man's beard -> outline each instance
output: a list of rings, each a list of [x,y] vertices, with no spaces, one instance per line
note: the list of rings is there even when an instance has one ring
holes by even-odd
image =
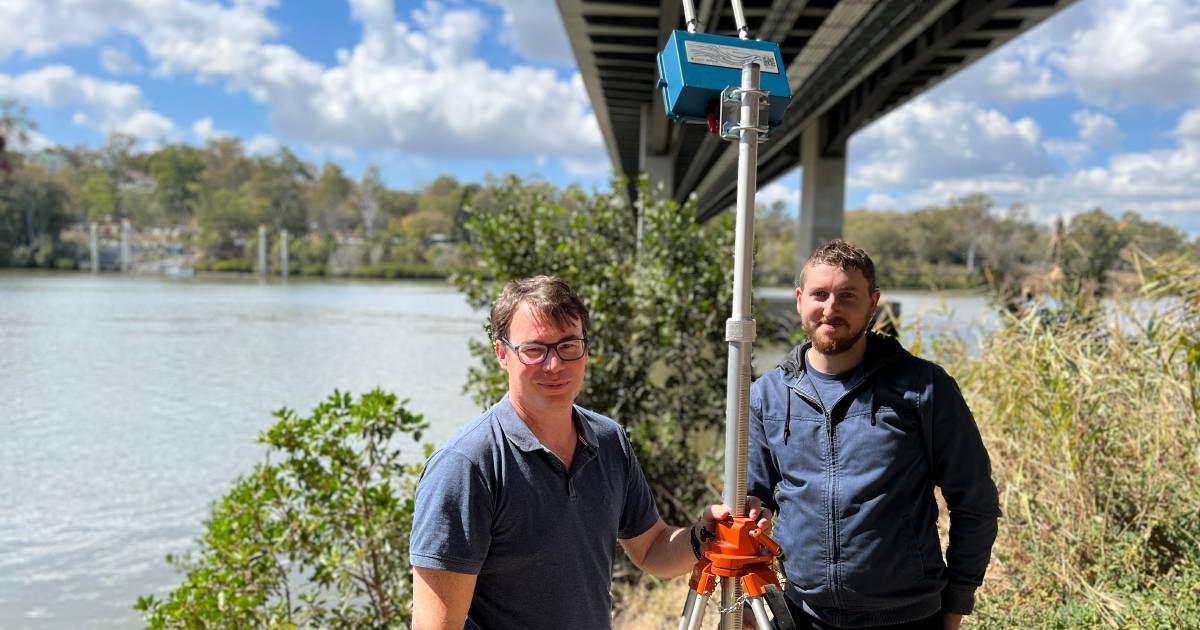
[[[857,330],[852,330],[850,334],[844,337],[840,337],[833,335],[818,335],[817,332],[820,326],[825,323],[837,324],[834,329],[836,331],[847,322],[843,319],[838,318],[833,320],[819,320],[815,322],[807,321],[803,323],[803,328],[806,335],[818,352],[825,355],[836,355],[849,351],[860,338],[864,336],[870,323],[869,319]]]

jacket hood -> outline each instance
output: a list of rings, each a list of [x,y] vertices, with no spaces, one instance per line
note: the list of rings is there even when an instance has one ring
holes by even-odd
[[[866,332],[867,345],[866,352],[864,356],[863,365],[871,365],[883,360],[889,360],[907,352],[900,344],[896,338],[873,331]],[[804,373],[805,367],[804,354],[811,346],[811,339],[792,348],[779,365],[787,378],[795,378]]]

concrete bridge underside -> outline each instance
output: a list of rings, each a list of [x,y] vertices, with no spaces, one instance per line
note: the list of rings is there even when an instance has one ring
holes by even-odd
[[[781,46],[793,95],[785,120],[759,152],[759,182],[761,186],[802,165],[798,256],[802,261],[814,246],[843,234],[847,140],[852,134],[1074,2],[1066,0],[742,0],[752,37],[778,42]],[[702,221],[728,209],[735,202],[737,147],[709,133],[703,125],[672,124],[665,116],[662,100],[654,86],[657,80],[656,56],[672,30],[684,28],[680,0],[556,0],[616,174],[630,176],[644,173],[665,196],[681,201],[696,193]],[[731,8],[724,0],[695,0],[702,31],[731,35],[735,32]]]

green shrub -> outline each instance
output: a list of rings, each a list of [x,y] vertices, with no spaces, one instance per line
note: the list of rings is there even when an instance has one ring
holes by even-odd
[[[324,277],[329,275],[328,266],[323,263],[304,263],[299,266],[298,271],[299,275],[304,276]]]
[[[163,600],[144,595],[135,605],[151,628],[333,628],[406,627],[411,619],[411,578],[408,559],[408,535],[412,523],[413,491],[421,465],[404,465],[399,443],[404,435],[418,441],[426,423],[390,394],[375,390],[355,400],[348,394],[336,392],[305,418],[286,408],[275,413],[278,422],[258,437],[268,448],[266,460],[234,483],[232,490],[214,505],[194,556],[167,559],[187,573],[185,581]]]
[[[365,265],[356,267],[351,276],[358,278],[415,279],[446,279],[447,271],[435,265],[424,263],[381,263],[376,265]]]
[[[251,259],[245,258],[232,258],[230,259],[225,259],[206,261],[197,265],[198,270],[222,273],[249,273],[255,271],[255,264]]]
[[[559,195],[512,179],[478,197],[491,200],[488,207],[471,207],[466,223],[477,263],[452,277],[473,307],[487,308],[508,280],[540,274],[558,275],[573,286],[590,310],[588,376],[578,400],[581,405],[610,416],[626,428],[665,521],[684,524],[695,519],[703,505],[720,500],[721,429],[724,425],[726,361],[725,324],[731,308],[734,225],[728,213],[701,226],[690,203],[681,207],[672,201],[649,201],[643,206],[643,235],[639,244],[637,222],[619,181],[610,192],[589,195],[568,191]],[[469,371],[467,389],[481,406],[497,401],[506,391],[506,376],[497,368],[491,346],[481,338],[470,342],[479,363]]]

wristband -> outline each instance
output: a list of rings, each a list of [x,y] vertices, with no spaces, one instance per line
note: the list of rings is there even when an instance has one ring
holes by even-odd
[[[697,532],[697,526],[693,525],[689,530],[690,541],[692,549],[696,559],[699,560],[702,558],[701,545]]]

